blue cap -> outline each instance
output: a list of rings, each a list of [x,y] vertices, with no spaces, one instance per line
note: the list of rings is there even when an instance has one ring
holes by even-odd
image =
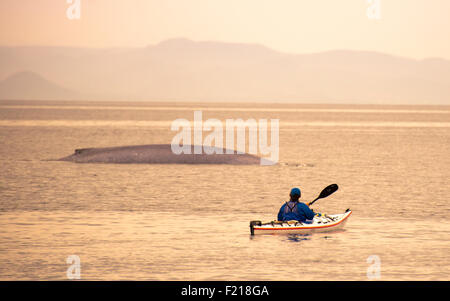
[[[292,188],[290,194],[292,196],[296,195],[300,196],[301,194],[301,192],[299,188]]]

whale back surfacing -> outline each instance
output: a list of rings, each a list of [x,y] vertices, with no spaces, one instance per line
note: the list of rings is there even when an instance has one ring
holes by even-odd
[[[261,158],[250,154],[242,154],[235,151],[231,154],[227,153],[227,149],[221,149],[213,147],[208,147],[208,152],[213,154],[206,154],[204,150],[201,154],[194,154],[194,146],[191,145],[191,154],[175,154],[172,150],[170,144],[156,144],[154,145],[145,145],[127,146],[100,148],[86,148],[76,149],[72,155],[59,159],[59,161],[68,161],[78,163],[102,163],[131,164],[135,163],[156,164],[224,164],[251,165],[260,164]]]

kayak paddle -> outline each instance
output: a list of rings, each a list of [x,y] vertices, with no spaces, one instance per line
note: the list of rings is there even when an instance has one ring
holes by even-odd
[[[311,202],[307,205],[310,206],[319,199],[327,197],[332,194],[339,189],[337,184],[332,184],[323,189],[319,196]]]

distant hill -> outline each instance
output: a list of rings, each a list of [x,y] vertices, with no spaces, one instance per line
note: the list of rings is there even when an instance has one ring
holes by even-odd
[[[71,100],[79,98],[79,94],[64,88],[52,82],[45,79],[41,76],[33,72],[27,72],[25,71],[14,74],[0,82],[0,99],[9,100],[60,100],[62,99]]]
[[[0,80],[23,70],[30,70],[52,82],[54,86],[38,89],[37,85],[24,90],[24,79],[21,85],[10,86],[7,92],[20,98],[53,97],[58,95],[56,85],[77,92],[80,99],[104,100],[243,101],[256,101],[352,103],[417,104],[450,104],[450,61],[437,58],[418,60],[398,57],[376,52],[341,50],[308,54],[294,54],[278,52],[261,45],[204,41],[198,42],[185,39],[173,39],[143,48],[123,48],[93,49],[58,47],[0,47]],[[71,99],[73,94],[60,91],[62,99]],[[4,94],[0,94],[0,98],[4,99]]]

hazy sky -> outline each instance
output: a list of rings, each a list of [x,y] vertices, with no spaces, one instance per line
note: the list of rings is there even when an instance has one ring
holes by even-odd
[[[154,44],[169,38],[183,37],[195,40],[208,40],[263,44],[271,48],[286,52],[305,53],[338,49],[369,50],[378,51],[413,58],[439,57],[450,59],[450,0],[370,0],[381,2],[380,19],[372,19],[368,17],[369,0],[100,0],[81,0],[81,19],[69,20],[65,12],[74,0],[0,0],[0,45],[16,46],[23,45],[79,46],[96,47],[133,47]]]

